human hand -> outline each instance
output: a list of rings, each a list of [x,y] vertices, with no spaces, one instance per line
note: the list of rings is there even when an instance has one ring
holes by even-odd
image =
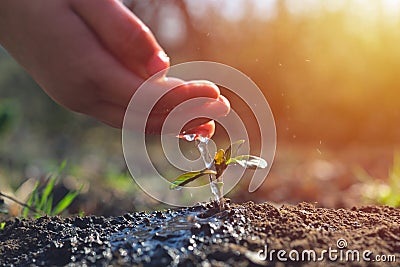
[[[169,60],[148,28],[132,13],[116,0],[61,0],[57,1],[47,0],[1,0],[0,5],[0,42],[56,102],[74,111],[92,116],[114,127],[121,127],[126,108],[133,94],[146,79],[169,66]],[[208,83],[199,82],[180,85],[174,89],[161,102],[155,116],[150,116],[147,132],[158,132],[168,111],[165,106],[172,107],[188,99],[195,97],[209,97],[216,100],[209,110],[210,115],[222,116],[229,112],[229,102],[221,96],[217,86]],[[154,89],[159,91],[173,80],[163,77],[157,82],[159,86]],[[209,132],[214,131],[214,123],[208,123]],[[202,110],[203,106],[194,107]]]

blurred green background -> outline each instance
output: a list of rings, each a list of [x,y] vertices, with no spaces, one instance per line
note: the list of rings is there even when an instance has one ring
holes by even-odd
[[[123,1],[140,18],[149,26],[172,60],[172,64],[195,60],[206,60],[220,62],[239,69],[251,78],[261,89],[269,102],[276,120],[278,141],[276,159],[270,175],[260,190],[253,194],[248,194],[245,180],[229,195],[236,202],[248,200],[296,203],[300,201],[318,202],[321,206],[340,207],[366,203],[375,199],[365,191],[365,181],[356,170],[362,170],[372,177],[369,183],[385,183],[392,164],[392,158],[400,143],[399,118],[400,78],[400,1],[336,1],[212,0],[188,0],[142,1]],[[80,184],[85,184],[85,191],[72,211],[102,214],[116,214],[127,210],[156,208],[161,206],[140,192],[128,174],[122,154],[120,131],[106,126],[88,117],[70,112],[54,103],[6,52],[0,49],[0,188],[4,191],[15,192],[30,178],[38,179],[56,168],[65,158],[68,162],[63,184],[67,188],[75,188]],[[241,110],[240,103],[233,101],[232,108]]]

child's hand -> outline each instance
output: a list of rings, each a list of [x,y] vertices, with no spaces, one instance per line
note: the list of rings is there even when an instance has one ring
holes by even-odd
[[[126,108],[134,92],[148,77],[169,66],[169,60],[148,28],[126,8],[116,0],[17,0],[1,0],[0,5],[0,42],[33,77],[54,100],[69,109],[89,115],[115,127],[121,127]],[[172,106],[178,104],[177,102],[200,96],[214,98],[218,104],[210,110],[210,114],[225,115],[229,110],[229,102],[221,96],[217,87],[210,84],[198,82],[199,84],[189,84],[176,88],[167,99],[171,99]],[[150,132],[157,131],[162,123],[158,116],[153,116],[149,122]]]

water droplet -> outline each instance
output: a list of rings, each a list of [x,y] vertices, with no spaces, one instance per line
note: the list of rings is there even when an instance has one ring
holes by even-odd
[[[190,142],[195,140],[196,136],[196,134],[183,134],[185,135],[180,135],[177,137],[184,139],[185,139],[185,140]]]
[[[208,137],[204,137],[201,135],[199,135],[197,139],[198,139],[200,143],[208,144],[209,138]]]
[[[177,186],[173,189],[179,191],[180,189],[181,191],[183,187],[181,186]]]

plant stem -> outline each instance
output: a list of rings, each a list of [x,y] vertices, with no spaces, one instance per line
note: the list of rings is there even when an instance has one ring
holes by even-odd
[[[214,159],[211,156],[208,149],[208,140],[210,139],[199,139],[201,140],[196,140],[197,147],[200,153],[205,165],[205,167],[209,169],[212,165]],[[212,175],[210,173],[209,178],[211,191],[215,198],[215,200],[222,211],[223,207],[222,198],[223,196],[222,187],[217,186],[220,181],[221,180],[216,178],[215,180],[212,179]]]
[[[1,192],[0,191],[0,196],[10,200],[24,207],[29,209],[30,210],[35,213],[39,214],[42,213],[38,211],[32,207],[29,206],[16,199],[15,198],[5,194]]]

